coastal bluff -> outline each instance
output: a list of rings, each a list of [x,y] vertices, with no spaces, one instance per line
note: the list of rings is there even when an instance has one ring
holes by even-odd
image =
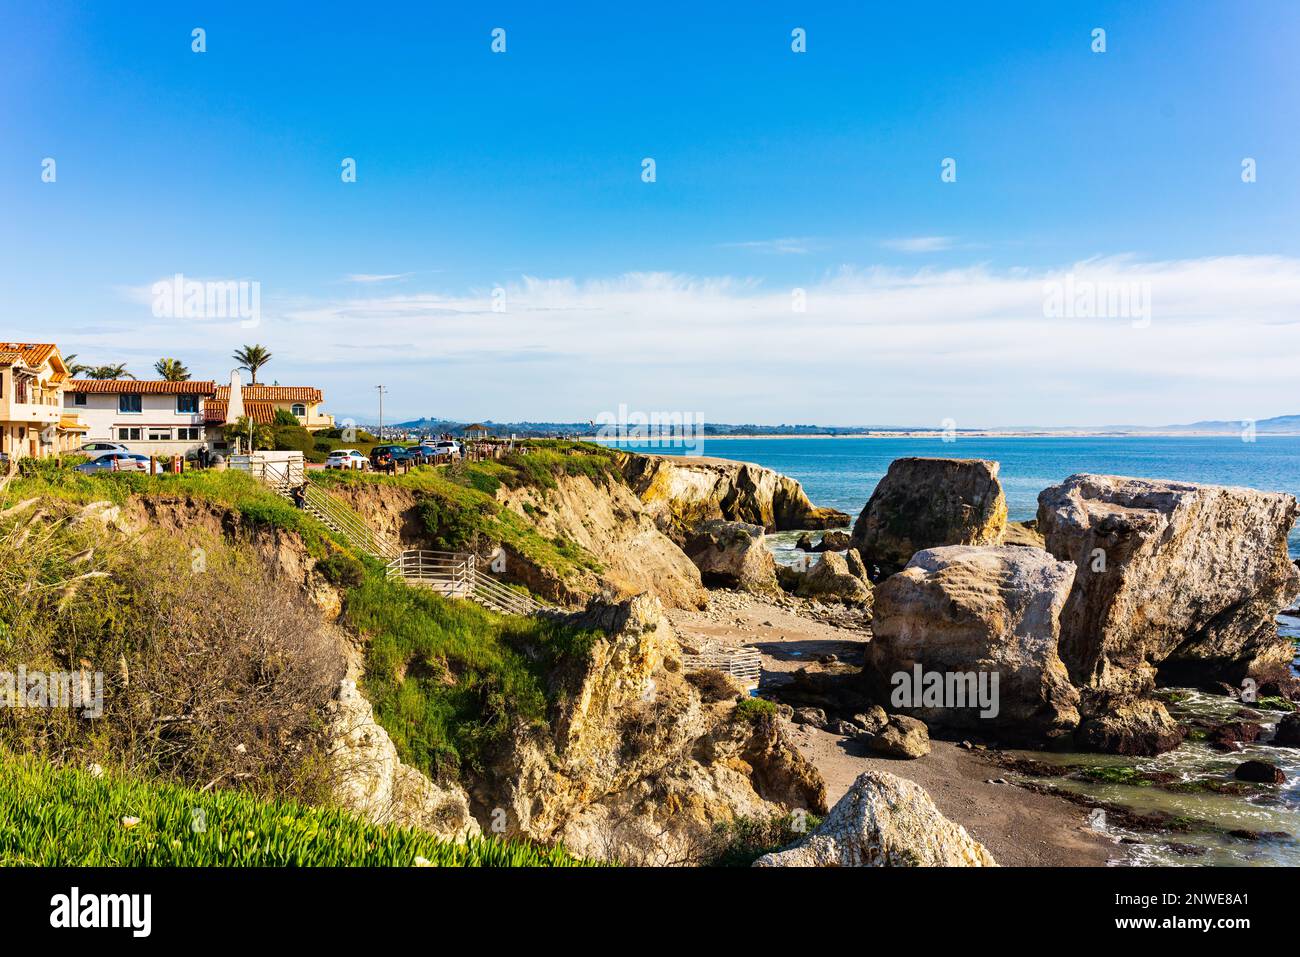
[[[621,463],[624,478],[665,533],[681,545],[702,521],[723,520],[762,526],[766,531],[811,530],[846,527],[851,516],[834,509],[814,506],[797,480],[755,464],[716,458],[624,453]]]

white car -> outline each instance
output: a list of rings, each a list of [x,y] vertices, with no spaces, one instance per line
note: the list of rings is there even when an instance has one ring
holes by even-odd
[[[369,462],[366,456],[354,449],[340,449],[330,452],[325,464],[325,469],[338,469],[363,470],[369,467]]]
[[[133,472],[150,472],[150,457],[142,454],[122,451],[102,452],[90,460],[77,466],[76,470],[86,474],[104,471]],[[162,474],[163,470],[162,463],[155,460],[153,474]]]
[[[126,452],[130,451],[126,445],[119,443],[100,441],[95,441],[83,445],[79,450],[80,453],[93,457],[101,453],[111,451]]]

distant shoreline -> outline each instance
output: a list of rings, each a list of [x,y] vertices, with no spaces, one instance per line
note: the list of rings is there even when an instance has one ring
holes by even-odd
[[[1167,432],[1163,431],[1139,432],[1062,431],[1036,432],[987,430],[957,432],[952,442],[972,438],[1204,438],[1210,437],[1241,438],[1241,431]],[[932,431],[890,431],[862,433],[746,434],[709,435],[685,437],[686,442],[725,440],[788,439],[861,439],[928,438],[943,441],[943,433]],[[637,439],[632,437],[614,438],[602,436],[572,436],[574,441],[639,444],[665,443],[682,440],[670,437]],[[1300,432],[1257,432],[1257,438],[1272,437],[1297,437]]]

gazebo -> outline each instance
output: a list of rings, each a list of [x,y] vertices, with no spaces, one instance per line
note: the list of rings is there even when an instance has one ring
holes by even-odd
[[[462,430],[464,437],[468,439],[482,439],[488,436],[491,431],[488,427],[480,423],[475,423],[465,426]]]

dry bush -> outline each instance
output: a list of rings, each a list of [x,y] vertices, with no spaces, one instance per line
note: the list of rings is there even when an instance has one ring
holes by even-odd
[[[104,672],[104,714],[95,720],[65,709],[0,709],[0,739],[58,761],[99,761],[146,774],[170,777],[201,787],[236,785],[250,790],[313,799],[324,793],[326,771],[320,734],[324,709],[344,671],[340,650],[317,615],[292,588],[273,581],[249,549],[213,541],[200,550],[158,533],[130,540],[74,513],[46,514],[39,505],[0,516],[0,670],[84,670]]]

